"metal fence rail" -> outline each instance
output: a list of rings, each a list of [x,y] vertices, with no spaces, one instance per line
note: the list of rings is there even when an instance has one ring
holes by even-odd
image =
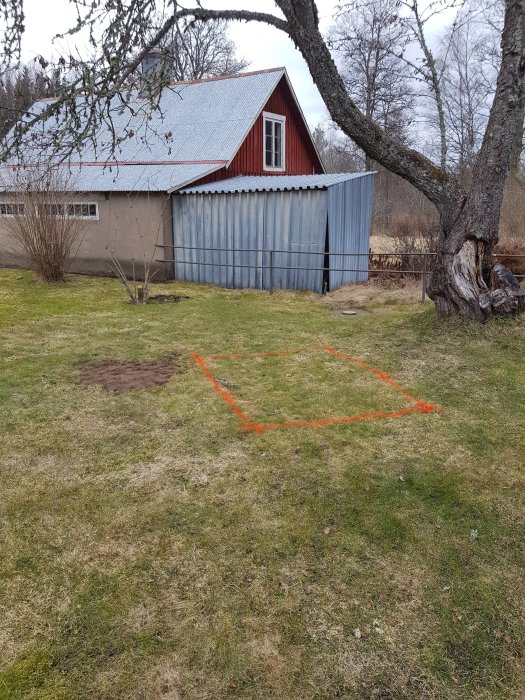
[[[269,270],[269,292],[273,292],[273,274],[275,270],[296,270],[330,272],[358,272],[370,274],[403,275],[422,276],[422,290],[421,301],[425,302],[426,294],[425,290],[427,277],[431,270],[431,265],[427,262],[428,258],[434,258],[438,253],[420,252],[398,253],[346,253],[328,252],[326,255],[331,258],[341,256],[361,258],[366,256],[372,263],[374,258],[391,259],[399,261],[405,258],[418,258],[422,260],[421,269],[400,269],[393,267],[376,268],[369,265],[367,269],[359,268],[335,268],[331,266],[314,267],[283,265],[276,264],[275,256],[281,254],[294,255],[324,255],[325,253],[317,251],[270,249],[236,248],[173,245],[157,244],[157,248],[173,250],[173,259],[156,259],[157,263],[195,265],[217,267]],[[179,259],[175,257],[175,250],[192,251],[209,251],[231,253],[250,253],[267,256],[267,264],[243,264],[232,262],[221,263]],[[525,254],[510,255],[503,253],[494,253],[493,258],[504,258],[508,260],[519,259],[525,259]],[[525,274],[521,275],[517,274],[516,279],[525,279]]]

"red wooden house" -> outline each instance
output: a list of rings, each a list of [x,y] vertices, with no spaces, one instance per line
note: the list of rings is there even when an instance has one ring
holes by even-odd
[[[78,272],[107,273],[108,250],[112,250],[127,269],[153,256],[161,272],[172,275],[174,265],[162,263],[174,259],[174,201],[181,191],[242,177],[259,177],[258,188],[278,187],[282,190],[295,189],[285,178],[291,176],[308,176],[322,179],[301,181],[301,189],[325,189],[324,170],[306,121],[284,68],[267,70],[181,83],[171,83],[154,100],[139,92],[125,104],[114,97],[108,119],[102,123],[94,143],[86,143],[79,156],[72,157],[56,151],[57,120],[53,119],[28,134],[24,162],[39,166],[54,161],[68,180],[67,187],[72,192],[68,211],[87,220],[87,230],[73,267]],[[1,216],[8,216],[13,205],[6,191],[0,203],[0,252],[6,253],[8,246],[1,224]],[[185,230],[192,241],[204,239],[213,232],[200,223],[194,231]],[[218,243],[225,247],[234,241],[226,231]],[[32,106],[32,112],[45,107],[46,100]],[[114,133],[121,137],[115,148]],[[326,225],[322,227],[323,245]],[[79,98],[78,112],[83,108]]]

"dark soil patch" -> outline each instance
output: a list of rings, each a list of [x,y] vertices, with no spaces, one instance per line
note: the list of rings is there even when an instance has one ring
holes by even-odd
[[[177,303],[185,299],[191,298],[187,296],[168,294],[161,294],[157,295],[149,296],[148,303]]]
[[[83,385],[99,385],[109,391],[124,391],[134,389],[143,389],[166,384],[175,373],[183,373],[185,366],[179,354],[174,354],[169,357],[161,360],[143,361],[126,361],[108,360],[85,365],[80,372],[79,383]]]

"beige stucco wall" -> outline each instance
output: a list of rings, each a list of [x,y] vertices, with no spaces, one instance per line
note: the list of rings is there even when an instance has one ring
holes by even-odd
[[[77,254],[70,267],[70,271],[91,274],[110,274],[108,267],[109,251],[113,252],[127,271],[131,272],[134,260],[136,275],[140,276],[144,260],[172,258],[172,251],[156,248],[156,244],[170,244],[172,240],[171,211],[171,200],[168,195],[156,193],[99,193],[82,197],[82,201],[97,201],[99,210],[99,220],[87,222],[82,241]],[[23,259],[15,252],[4,222],[0,216],[0,265],[23,265]],[[161,279],[170,274],[170,265],[156,262],[153,267],[159,270],[154,279]]]

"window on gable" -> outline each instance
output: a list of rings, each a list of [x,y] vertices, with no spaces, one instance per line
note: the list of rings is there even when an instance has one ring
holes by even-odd
[[[270,171],[285,171],[285,130],[286,116],[278,115],[267,113],[263,113],[264,153],[264,169]]]

